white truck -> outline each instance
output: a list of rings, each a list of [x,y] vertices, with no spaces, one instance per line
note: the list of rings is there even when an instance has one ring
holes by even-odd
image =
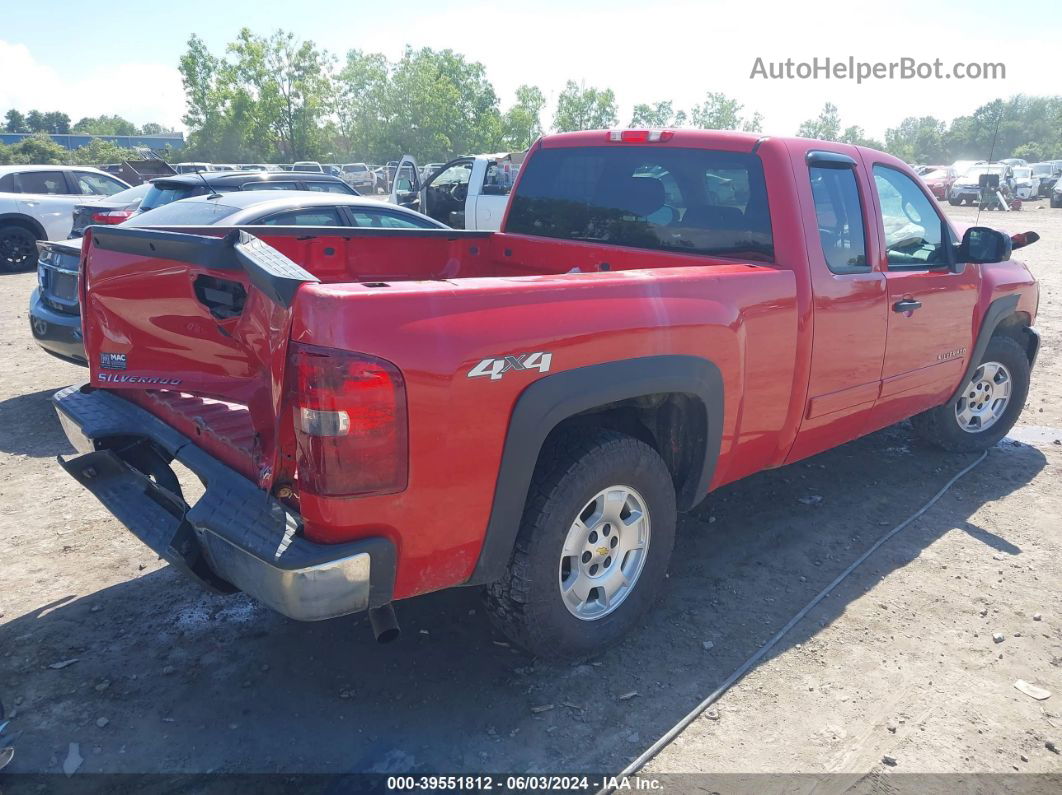
[[[390,194],[389,201],[421,212],[453,228],[462,229],[496,231],[500,228],[513,184],[524,157],[523,152],[488,154],[458,157],[446,163],[422,180],[415,160],[408,154],[400,161]]]

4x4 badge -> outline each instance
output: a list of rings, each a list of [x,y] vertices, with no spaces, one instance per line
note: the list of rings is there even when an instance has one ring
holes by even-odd
[[[468,372],[468,378],[489,376],[491,380],[499,380],[507,372],[512,371],[537,370],[542,373],[548,372],[551,366],[552,354],[547,352],[533,352],[533,353],[509,355],[499,358],[491,358],[483,359]]]

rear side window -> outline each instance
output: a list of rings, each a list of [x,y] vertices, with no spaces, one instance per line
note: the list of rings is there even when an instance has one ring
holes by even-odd
[[[811,166],[809,170],[819,236],[825,261],[830,271],[837,274],[846,274],[868,272],[871,267],[867,260],[862,208],[854,171],[850,168],[830,168]]]
[[[14,179],[15,191],[20,193],[41,194],[70,194],[66,181],[65,176],[61,171],[31,171],[16,174]]]
[[[351,208],[351,213],[358,227],[387,228],[405,228],[434,229],[439,227],[435,224],[425,219],[421,219],[414,216],[407,216],[356,209]]]
[[[212,201],[196,201],[194,202],[174,202],[135,216],[124,223],[125,226],[190,225],[200,226],[213,224],[234,213],[240,209]]]
[[[270,225],[295,226],[346,226],[337,209],[332,207],[316,207],[304,209],[282,212],[265,218],[257,222]]]
[[[761,162],[756,155],[696,149],[619,146],[546,149],[535,153],[513,196],[506,232],[685,253],[726,256],[766,261],[773,260],[773,245],[767,197]]]
[[[338,193],[345,195],[353,195],[356,193],[344,183],[334,182],[308,182],[304,184],[309,191]]]
[[[258,182],[252,182],[244,183],[240,188],[245,191],[260,190],[298,190],[297,183],[290,181],[260,181]]]

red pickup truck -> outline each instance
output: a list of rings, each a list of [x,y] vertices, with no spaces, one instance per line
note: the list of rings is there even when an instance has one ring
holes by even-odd
[[[677,512],[692,509],[714,489],[757,471],[793,462],[912,416],[916,432],[951,451],[981,450],[998,442],[1022,411],[1037,350],[1037,284],[1010,251],[1037,238],[974,227],[959,236],[917,176],[891,155],[843,144],[722,132],[623,130],[545,136],[528,153],[500,232],[283,227],[150,229],[90,228],[83,250],[81,296],[91,383],[56,394],[55,409],[80,455],[61,464],[151,548],[211,589],[244,591],[292,618],[313,621],[367,609],[379,637],[398,633],[392,602],[456,585],[486,586],[490,613],[505,634],[537,655],[566,658],[592,653],[623,635],[661,593],[672,550]],[[174,463],[202,480],[201,497],[186,497]]]

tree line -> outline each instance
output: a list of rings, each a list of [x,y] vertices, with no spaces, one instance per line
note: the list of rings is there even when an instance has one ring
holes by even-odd
[[[198,36],[193,35],[179,65],[187,97],[188,157],[219,162],[292,161],[302,159],[381,162],[409,152],[426,161],[444,160],[457,154],[524,149],[546,130],[542,120],[548,105],[541,87],[529,84],[518,86],[512,105],[505,111],[483,65],[449,49],[407,48],[395,62],[382,54],[351,50],[342,59],[283,30],[261,37],[245,27],[221,54],[212,53]],[[870,146],[893,154],[908,162],[948,163],[958,159],[1021,157],[1031,160],[1062,157],[1062,96],[997,98],[948,123],[932,116],[908,117],[886,131],[884,141],[873,139],[859,125],[843,124],[837,106],[827,102],[818,115],[800,124],[797,135]],[[703,101],[683,110],[667,99],[635,104],[630,120],[620,118],[614,90],[568,81],[556,96],[549,128],[556,132],[624,126],[649,126],[762,131],[763,116],[757,111],[747,111],[739,100],[720,92],[706,92]]]
[[[342,58],[282,30],[264,37],[245,28],[219,53],[213,52],[194,34],[178,64],[186,95],[187,146],[178,152],[180,159],[227,163],[314,160],[325,162],[383,162],[410,152],[423,162],[444,161],[458,154],[524,149],[546,130],[542,117],[551,110],[550,131],[643,126],[762,131],[763,115],[722,92],[706,92],[702,101],[684,109],[667,99],[634,104],[630,119],[621,119],[614,90],[567,81],[549,110],[543,88],[528,83],[517,87],[513,103],[505,111],[483,65],[449,49],[406,48],[398,59],[353,49]],[[1017,96],[993,100],[949,122],[931,116],[907,117],[885,132],[884,141],[870,137],[860,125],[843,123],[838,107],[828,101],[817,115],[800,124],[797,135],[868,146],[889,152],[910,163],[949,163],[959,159],[1022,157],[1031,161],[1062,158],[1062,96]],[[118,116],[85,117],[73,125],[64,113],[9,110],[5,117],[8,131],[110,135],[162,132],[160,124],[137,126]]]
[[[66,113],[59,111],[44,112],[34,109],[24,114],[17,109],[8,109],[4,117],[4,131],[8,133],[83,134],[106,136],[152,135],[171,132],[158,123],[146,123],[139,127],[132,122],[117,115],[101,115],[97,117],[84,117],[74,124]]]

